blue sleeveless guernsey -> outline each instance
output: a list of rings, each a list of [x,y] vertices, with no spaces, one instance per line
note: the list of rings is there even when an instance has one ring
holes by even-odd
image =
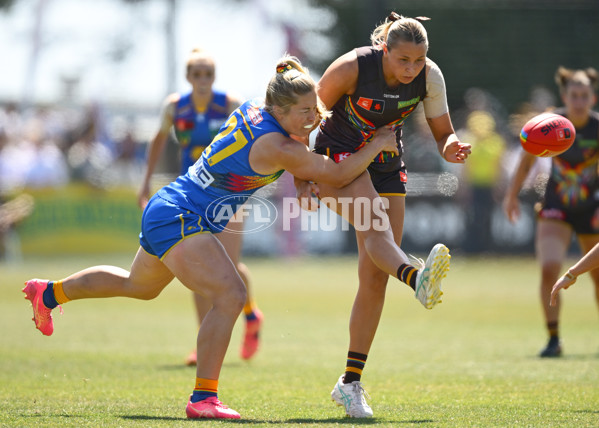
[[[227,109],[227,96],[225,92],[213,91],[212,99],[205,112],[199,112],[194,105],[192,99],[191,92],[182,95],[176,105],[174,115],[173,122],[175,134],[181,148],[181,167],[180,174],[185,174],[190,166],[194,164],[201,155],[203,151],[211,142],[214,137],[218,132],[221,126],[229,116]]]
[[[158,192],[157,196],[182,208],[198,214],[209,223],[207,227],[213,232],[222,231],[233,213],[257,190],[273,182],[281,176],[284,170],[268,175],[259,174],[252,169],[249,162],[249,153],[255,141],[263,135],[274,132],[289,136],[272,115],[264,110],[263,100],[257,99],[246,102],[233,112],[212,142],[206,149],[198,161],[188,169],[187,173],[178,177],[176,181],[164,187]],[[222,216],[224,208],[229,215]]]

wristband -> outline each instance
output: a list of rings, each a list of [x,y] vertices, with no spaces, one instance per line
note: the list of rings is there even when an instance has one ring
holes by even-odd
[[[577,278],[577,276],[576,276],[569,271],[571,270],[569,270],[564,274],[564,278],[565,277],[570,280],[576,280]]]

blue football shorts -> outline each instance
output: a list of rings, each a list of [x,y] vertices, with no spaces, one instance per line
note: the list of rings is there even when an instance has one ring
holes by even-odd
[[[141,246],[148,253],[157,257],[162,260],[169,250],[187,237],[200,233],[212,233],[209,227],[202,217],[196,213],[190,211],[168,201],[155,194],[150,200],[145,209],[142,216],[141,232],[139,236]]]

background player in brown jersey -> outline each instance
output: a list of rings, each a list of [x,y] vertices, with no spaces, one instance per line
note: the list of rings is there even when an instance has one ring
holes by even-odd
[[[598,80],[597,70],[590,68],[583,70],[572,70],[560,67],[555,76],[565,108],[556,109],[555,112],[568,118],[576,128],[576,139],[572,147],[562,154],[552,158],[551,171],[543,201],[539,206],[537,216],[536,252],[541,268],[541,278],[540,295],[549,336],[549,340],[545,348],[541,350],[540,357],[559,357],[562,353],[562,347],[559,336],[559,320],[560,300],[556,293],[554,305],[549,305],[552,288],[558,279],[572,239],[572,232],[576,234],[581,251],[585,254],[599,242],[599,114],[591,110],[596,101],[596,91]],[[510,221],[515,222],[520,214],[518,194],[530,170],[537,158],[523,151],[521,159],[504,199],[504,210]],[[590,271],[599,300],[599,269]]]
[[[463,163],[470,153],[470,145],[460,142],[454,131],[448,110],[443,76],[435,63],[427,58],[428,42],[426,30],[419,20],[400,16],[393,12],[371,35],[372,46],[355,49],[341,56],[330,65],[320,80],[318,90],[319,97],[332,112],[331,116],[321,123],[314,150],[338,161],[358,151],[370,141],[376,129],[391,127],[395,132],[400,156],[379,156],[368,169],[369,174],[363,174],[352,185],[340,190],[324,184],[319,185],[320,196],[355,199],[365,197],[374,200],[384,197],[388,202],[386,211],[392,230],[392,237],[397,245],[401,244],[404,219],[407,174],[401,156],[401,130],[404,121],[422,101],[424,105],[424,112],[441,156],[448,162]],[[340,405],[344,405],[347,415],[354,417],[369,417],[374,414],[364,399],[364,392],[360,381],[363,368],[380,320],[389,276],[371,254],[367,233],[356,231],[359,256],[359,287],[350,318],[350,341],[345,373],[339,379],[332,392],[332,398]],[[419,297],[419,287],[410,267],[398,270],[398,277],[408,280],[422,304],[430,310],[440,299],[424,301]],[[296,183],[301,190],[302,183]]]

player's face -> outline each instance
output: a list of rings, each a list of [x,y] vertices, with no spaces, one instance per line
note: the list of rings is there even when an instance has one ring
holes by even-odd
[[[214,65],[211,61],[205,60],[197,60],[190,64],[187,73],[187,80],[192,85],[194,92],[205,95],[211,93],[213,84],[215,79],[215,70]]]
[[[592,88],[590,86],[578,83],[571,83],[567,85],[566,90],[562,97],[564,103],[568,111],[568,114],[575,117],[586,117],[593,106],[595,104],[596,98]]]
[[[395,86],[398,84],[410,84],[422,70],[426,63],[427,48],[425,43],[417,43],[406,41],[400,41],[391,46],[384,46],[383,69],[386,81],[389,86]]]
[[[301,137],[307,137],[316,125],[317,118],[319,117],[317,107],[317,100],[316,91],[311,92],[297,97],[297,103],[290,106],[287,112],[282,112],[277,115],[277,119],[280,124],[289,134]]]

